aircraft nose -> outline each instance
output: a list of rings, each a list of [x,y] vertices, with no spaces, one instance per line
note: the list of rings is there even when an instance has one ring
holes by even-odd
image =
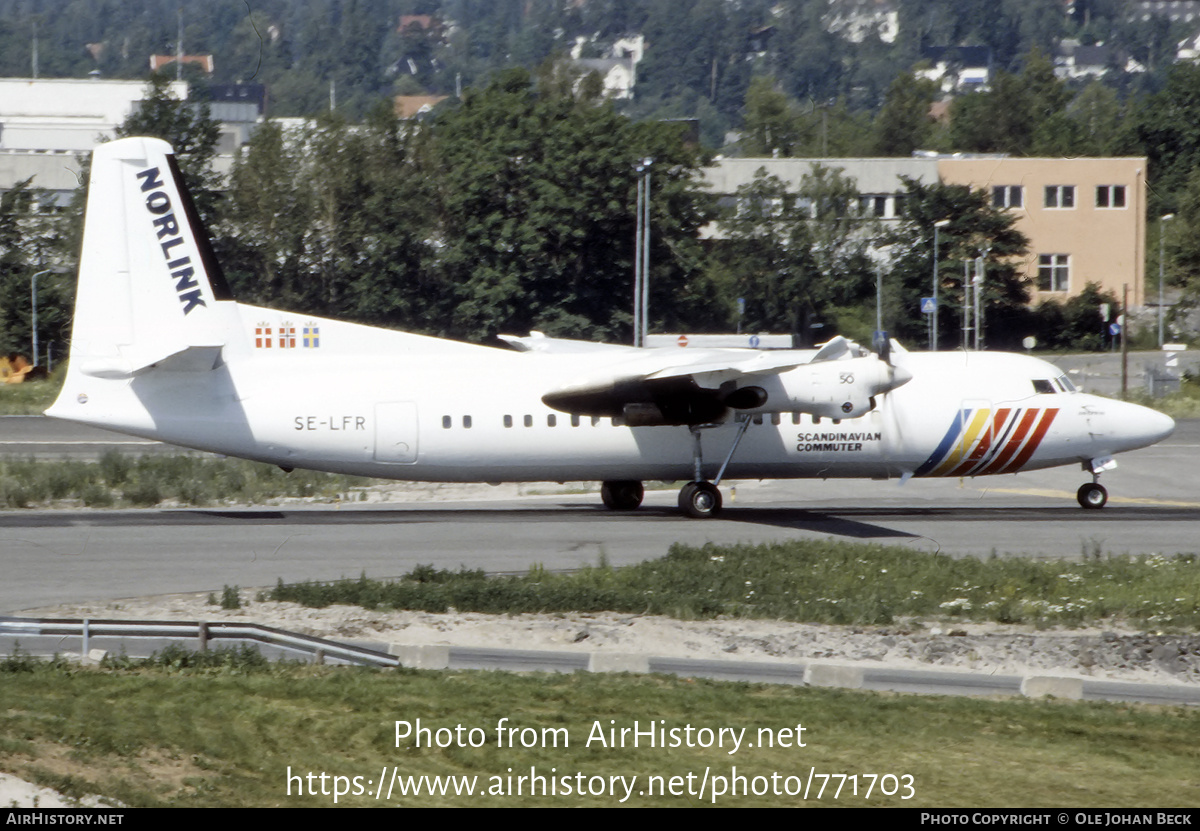
[[[1124,405],[1123,427],[1121,431],[1130,441],[1132,447],[1144,447],[1152,445],[1168,437],[1174,432],[1176,425],[1172,417],[1148,407],[1129,403]]]
[[[1148,408],[1143,408],[1144,414],[1141,420],[1146,440],[1150,443],[1156,443],[1172,435],[1176,427],[1174,419],[1164,413]]]

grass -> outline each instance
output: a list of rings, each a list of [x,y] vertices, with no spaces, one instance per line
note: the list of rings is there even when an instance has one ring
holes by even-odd
[[[52,404],[57,397],[65,380],[65,364],[49,375],[48,379],[31,381],[18,384],[0,384],[0,415],[39,415]]]
[[[70,502],[90,507],[133,506],[153,506],[165,501],[198,506],[222,503],[257,503],[284,497],[344,498],[349,490],[370,483],[370,479],[302,470],[286,473],[275,466],[238,459],[151,455],[136,457],[109,450],[97,463],[70,460],[50,461],[0,459],[0,508],[25,508]]]
[[[534,771],[550,780],[607,784],[611,776],[637,777],[628,806],[697,806],[713,803],[712,791],[697,795],[702,776],[744,777],[745,787],[770,790],[772,773],[781,787],[821,774],[859,774],[860,795],[831,798],[837,778],[817,801],[818,776],[807,804],[914,807],[1111,807],[1200,805],[1195,771],[1200,760],[1200,714],[1190,710],[1049,701],[989,701],[598,674],[523,675],[495,672],[380,671],[272,665],[238,654],[195,660],[177,652],[150,662],[122,661],[103,669],[83,669],[60,662],[0,661],[0,768],[77,797],[94,792],[133,806],[318,806],[334,804],[333,787],[353,791],[355,776],[362,793],[339,796],[338,805],[617,806],[620,796],[566,795],[515,795],[519,777]],[[596,731],[635,726],[747,729],[742,748],[686,746],[603,746]],[[499,790],[491,796],[428,795],[374,799],[377,780],[393,776],[476,776],[476,788]],[[913,799],[876,792],[865,798],[866,774],[911,775]],[[718,796],[721,806],[802,805],[800,796],[739,794]],[[398,720],[415,729],[418,721],[448,747],[396,737]],[[684,794],[644,795],[650,776],[677,777]],[[496,727],[505,718],[526,737],[526,746],[498,746]],[[764,729],[794,745],[799,724],[805,746],[766,746]],[[560,730],[558,748],[542,742],[543,729]],[[462,742],[446,740],[462,725]],[[465,746],[472,727],[477,747]]]
[[[1085,553],[1079,562],[1039,561],[1027,557],[955,558],[901,548],[827,540],[800,540],[760,545],[699,546],[673,545],[665,557],[618,569],[600,565],[561,575],[536,567],[524,575],[491,577],[480,571],[448,571],[422,565],[401,580],[385,582],[364,577],[321,583],[278,584],[269,594],[270,599],[294,601],[311,606],[346,604],[377,608],[496,613],[599,611],[659,614],[688,620],[725,616],[850,625],[889,624],[899,620],[946,618],[954,620],[1077,626],[1117,621],[1156,630],[1193,629],[1200,625],[1200,559],[1195,555],[1101,556]]]
[[[1130,391],[1127,400],[1153,408],[1165,413],[1176,419],[1187,419],[1200,418],[1200,381],[1191,377],[1185,377],[1178,392],[1157,398],[1153,398],[1143,391]]]

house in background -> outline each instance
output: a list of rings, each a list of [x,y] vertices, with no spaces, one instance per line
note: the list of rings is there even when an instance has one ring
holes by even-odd
[[[890,223],[904,220],[904,177],[924,184],[941,183],[966,185],[985,192],[994,207],[1014,213],[1017,228],[1031,240],[1023,268],[1030,281],[1033,305],[1047,299],[1063,300],[1081,293],[1090,281],[1121,298],[1124,286],[1128,286],[1131,307],[1144,306],[1146,179],[1146,158],[1021,158],[1002,155],[930,154],[912,158],[863,158],[785,159],[763,158],[720,159],[703,171],[704,180],[722,205],[735,206],[739,188],[752,182],[759,169],[782,180],[790,192],[798,192],[803,178],[819,166],[838,171],[855,182],[859,193],[858,215]],[[707,237],[719,237],[722,231],[717,223],[703,231]]]
[[[939,178],[947,184],[964,184],[991,194],[992,205],[1016,214],[1016,227],[1030,239],[1030,253],[1024,267],[1032,282],[1034,303],[1047,299],[1065,299],[1081,292],[1090,281],[1121,298],[1123,287],[1128,286],[1131,306],[1144,304],[1146,177],[1147,160],[1143,157],[1088,158],[1022,158],[1018,157],[954,155],[938,157]]]

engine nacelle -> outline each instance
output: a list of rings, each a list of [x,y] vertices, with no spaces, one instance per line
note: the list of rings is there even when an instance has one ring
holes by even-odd
[[[763,379],[760,383],[767,396],[767,404],[756,409],[760,412],[800,412],[831,419],[858,418],[875,408],[877,396],[900,386],[912,378],[905,368],[889,365],[872,354],[862,357],[818,362],[804,365],[782,374]]]

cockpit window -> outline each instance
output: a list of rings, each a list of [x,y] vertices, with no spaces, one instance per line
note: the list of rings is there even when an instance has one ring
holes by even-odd
[[[1060,387],[1067,392],[1075,392],[1078,390],[1066,374],[1059,376],[1056,380]]]
[[[1054,394],[1056,391],[1054,386],[1049,380],[1039,379],[1034,379],[1032,382],[1035,392],[1039,394]]]

